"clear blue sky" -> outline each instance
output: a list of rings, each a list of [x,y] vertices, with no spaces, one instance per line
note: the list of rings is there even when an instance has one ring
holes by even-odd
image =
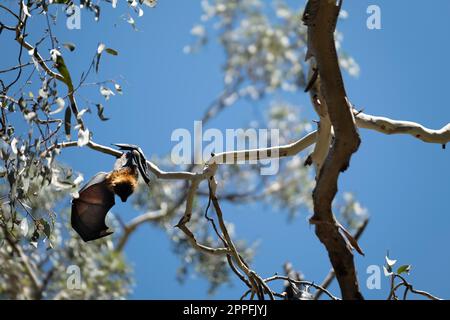
[[[85,68],[99,41],[119,51],[118,57],[104,56],[102,79],[121,75],[127,80],[122,82],[125,95],[113,97],[107,105],[105,112],[112,120],[98,124],[97,119],[90,117],[95,131],[95,140],[101,143],[124,142],[139,144],[147,154],[165,155],[173,145],[169,138],[175,128],[192,128],[194,120],[198,120],[208,104],[222,89],[221,63],[225,60],[219,46],[214,41],[199,55],[185,55],[181,49],[192,40],[188,31],[201,15],[200,1],[160,0],[156,9],[145,11],[144,17],[138,20],[139,33],[134,31],[118,17],[124,10],[104,10],[102,23],[92,23],[89,15],[83,11],[81,31],[58,30],[62,40],[78,43],[75,53],[65,53],[72,69]],[[355,256],[363,294],[368,298],[386,298],[389,281],[382,279],[382,290],[369,290],[365,287],[367,266],[375,264],[382,266],[387,249],[401,263],[412,264],[411,282],[417,287],[445,298],[450,298],[450,252],[446,249],[450,239],[449,165],[450,150],[442,150],[440,145],[427,144],[407,136],[389,136],[362,130],[362,145],[352,160],[350,169],[340,178],[340,190],[352,191],[370,212],[371,221],[360,243],[367,256]],[[357,79],[346,76],[346,87],[351,101],[367,113],[420,122],[427,127],[440,128],[450,121],[450,107],[447,102],[450,47],[448,37],[450,26],[450,1],[434,0],[432,12],[427,1],[412,0],[345,0],[344,7],[349,13],[349,19],[339,22],[338,28],[344,33],[343,47],[360,63],[361,73]],[[282,271],[283,262],[290,261],[306,275],[307,279],[321,282],[330,269],[328,257],[307,221],[308,213],[300,213],[292,223],[288,223],[287,213],[270,211],[267,206],[231,207],[227,205],[224,209],[226,219],[235,223],[238,236],[251,241],[260,240],[256,258],[252,267],[264,277]],[[134,267],[136,282],[132,299],[207,298],[207,282],[199,277],[190,278],[183,286],[175,281],[178,259],[171,253],[169,240],[161,230],[144,225],[132,237],[126,248],[126,255]],[[87,177],[111,164],[113,159],[86,149],[65,151],[62,158]],[[254,107],[242,104],[223,113],[212,125],[217,127],[240,128],[254,117]],[[371,4],[380,5],[382,12],[382,30],[367,30],[366,25],[366,7]],[[232,287],[224,286],[213,298],[238,298],[245,288],[236,279]],[[290,100],[302,106],[302,112],[310,119],[315,119],[306,95],[298,94]],[[127,206],[116,206],[125,220],[136,215]],[[330,289],[339,293],[335,283]]]

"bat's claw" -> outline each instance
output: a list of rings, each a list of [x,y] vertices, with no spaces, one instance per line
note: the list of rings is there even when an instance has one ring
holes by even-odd
[[[146,161],[147,163],[147,161],[144,154],[142,150],[139,146],[131,144],[125,144],[117,143],[112,145],[117,146],[120,150],[127,151],[131,152],[131,153],[142,177],[146,184],[150,183],[150,178],[148,173]]]

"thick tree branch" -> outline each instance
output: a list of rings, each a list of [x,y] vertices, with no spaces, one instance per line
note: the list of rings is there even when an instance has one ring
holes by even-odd
[[[336,276],[334,270],[332,269],[325,278],[321,285],[321,287],[325,288],[325,289],[329,287],[329,286],[335,278]],[[355,234],[354,235],[354,239],[358,241],[365,230],[369,222],[369,221],[368,217],[361,225],[357,230]],[[318,290],[314,296],[314,300],[318,300],[322,294],[323,292]]]
[[[321,242],[325,245],[341,289],[343,299],[363,299],[360,292],[353,259],[353,255],[344,236],[340,233],[340,228],[332,212],[332,202],[337,192],[337,183],[340,172],[346,170],[349,165],[351,156],[358,148],[360,141],[346,94],[338,62],[334,39],[334,32],[342,1],[336,5],[336,1],[322,0],[309,0],[305,12],[303,19],[308,28],[308,52],[307,57],[315,57],[321,82],[321,87],[325,102],[328,108],[328,113],[334,129],[335,139],[328,156],[319,173],[316,186],[313,192],[314,214],[310,222],[316,225],[316,233]]]

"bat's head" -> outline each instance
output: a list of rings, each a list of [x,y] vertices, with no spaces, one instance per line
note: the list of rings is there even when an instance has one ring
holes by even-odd
[[[119,196],[122,202],[126,202],[128,198],[135,190],[137,186],[137,179],[138,177],[136,169],[133,165],[132,167],[127,167],[111,172],[107,179],[108,184],[110,188],[115,194]]]

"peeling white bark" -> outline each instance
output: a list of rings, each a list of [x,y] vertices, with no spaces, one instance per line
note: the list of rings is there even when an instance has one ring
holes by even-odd
[[[428,143],[435,143],[444,145],[450,141],[450,123],[440,129],[436,130],[427,128],[418,123],[407,121],[395,120],[385,117],[369,115],[364,113],[353,110],[355,117],[357,126],[360,128],[371,129],[386,134],[407,134]]]
[[[316,171],[316,180],[318,177],[321,169],[324,163],[329,151],[333,134],[332,125],[329,117],[328,110],[325,100],[321,92],[320,86],[321,86],[320,76],[317,75],[315,79],[312,79],[313,83],[309,89],[311,102],[315,110],[319,117],[316,142],[313,151],[306,161],[306,165],[313,163]],[[314,58],[311,56],[310,63],[309,79],[314,78],[314,73],[317,68],[317,64]]]

